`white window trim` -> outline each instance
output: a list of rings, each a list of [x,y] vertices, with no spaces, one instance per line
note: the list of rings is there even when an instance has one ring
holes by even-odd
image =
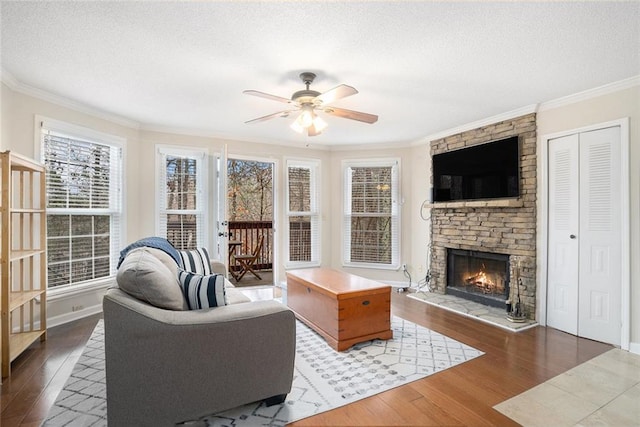
[[[343,193],[343,216],[342,225],[343,229],[342,256],[342,266],[384,270],[398,270],[400,266],[401,230],[401,190],[400,179],[401,175],[400,164],[400,158],[380,158],[376,159],[352,159],[342,161]],[[393,179],[397,183],[396,188],[392,188],[392,224],[396,229],[396,237],[393,241],[392,248],[392,260],[390,264],[351,262],[348,256],[350,252],[351,240],[351,231],[350,222],[346,219],[351,217],[351,208],[350,204],[351,196],[351,181],[348,175],[349,169],[355,167],[392,167]]]
[[[120,207],[119,229],[120,233],[118,237],[120,246],[124,245],[126,233],[126,160],[126,138],[102,132],[89,128],[39,115],[34,115],[34,158],[42,162],[42,128],[52,131],[70,135],[80,139],[87,139],[91,141],[119,148],[121,153],[121,161],[120,165],[121,171],[119,195],[120,199],[118,203]],[[47,287],[48,300],[52,300],[103,288],[106,283],[113,283],[115,274],[105,277],[76,284],[50,288]],[[112,245],[111,250],[118,254],[122,248]],[[111,210],[92,210],[96,213],[111,213]],[[47,211],[54,212],[58,209],[49,209]]]
[[[201,232],[197,236],[197,246],[208,248],[210,243],[207,213],[209,209],[208,172],[208,158],[209,152],[207,148],[189,147],[182,147],[167,145],[156,144],[155,189],[156,200],[155,209],[155,232],[157,236],[166,236],[166,231],[162,231],[160,216],[165,210],[163,205],[165,192],[165,183],[161,182],[163,175],[161,170],[165,165],[163,160],[167,155],[171,155],[194,159],[200,163],[197,169],[197,193],[196,197],[197,209],[193,210],[180,210],[178,214],[191,214],[200,215],[201,219]]]
[[[316,267],[321,265],[321,235],[320,202],[319,197],[320,193],[319,184],[321,182],[320,169],[321,163],[319,159],[309,159],[285,158],[285,231],[284,236],[288,237],[284,239],[285,268],[303,268]],[[312,218],[312,227],[316,227],[315,237],[317,241],[311,243],[311,261],[289,261],[290,252],[289,239],[290,232],[289,225],[289,216],[308,216]],[[307,212],[298,212],[289,210],[289,174],[288,172],[290,167],[296,167],[309,168],[311,171],[311,211]]]

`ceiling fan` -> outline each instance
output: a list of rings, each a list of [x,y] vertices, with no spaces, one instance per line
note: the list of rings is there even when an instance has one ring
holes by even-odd
[[[296,120],[291,124],[291,128],[300,133],[306,132],[309,137],[319,135],[328,125],[316,112],[320,111],[335,116],[372,124],[378,120],[378,115],[329,106],[331,102],[359,93],[356,89],[350,86],[342,84],[323,93],[309,89],[310,84],[314,81],[316,74],[309,72],[303,72],[299,76],[307,88],[293,93],[290,99],[254,90],[246,90],[242,93],[269,99],[291,105],[295,108],[285,110],[247,121],[245,123],[252,123],[265,121],[277,117],[287,117],[293,113],[300,112]]]

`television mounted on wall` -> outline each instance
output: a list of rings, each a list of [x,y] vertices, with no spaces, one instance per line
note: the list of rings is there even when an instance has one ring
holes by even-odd
[[[519,197],[520,189],[520,153],[518,136],[507,138],[434,155],[432,159],[433,187],[432,201],[437,202],[486,199],[510,198]]]

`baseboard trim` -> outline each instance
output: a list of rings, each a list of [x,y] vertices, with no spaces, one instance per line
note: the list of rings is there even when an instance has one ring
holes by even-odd
[[[92,306],[86,307],[80,310],[75,311],[66,313],[56,316],[47,318],[47,328],[49,328],[61,325],[77,320],[93,315],[97,314],[102,312],[102,304],[97,304]]]

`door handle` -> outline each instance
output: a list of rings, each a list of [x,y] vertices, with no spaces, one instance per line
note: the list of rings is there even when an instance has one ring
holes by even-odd
[[[577,236],[573,234],[572,233],[569,237],[571,238],[569,239],[576,239]]]

